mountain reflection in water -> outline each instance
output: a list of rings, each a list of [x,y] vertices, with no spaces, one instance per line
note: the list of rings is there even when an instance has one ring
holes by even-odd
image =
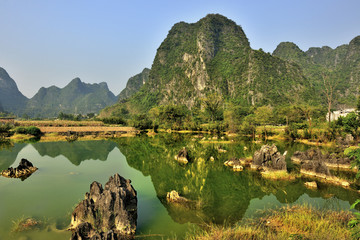
[[[358,197],[357,191],[335,186],[318,183],[318,190],[310,190],[304,187],[304,182],[308,179],[297,179],[293,181],[273,181],[262,178],[259,173],[247,170],[240,172],[233,172],[222,164],[232,157],[242,158],[250,156],[262,146],[246,140],[237,140],[233,142],[227,140],[201,141],[205,136],[198,136],[171,133],[173,134],[159,134],[153,137],[145,137],[123,138],[107,141],[43,142],[28,144],[11,144],[0,148],[0,167],[4,169],[17,165],[21,158],[27,158],[40,169],[23,182],[0,177],[0,235],[9,236],[12,222],[24,215],[34,217],[45,217],[53,220],[58,230],[65,229],[70,222],[70,214],[74,205],[78,203],[89,188],[92,181],[98,181],[104,184],[110,176],[117,172],[126,178],[130,178],[134,187],[138,193],[138,234],[155,233],[170,237],[174,234],[181,239],[191,224],[197,226],[202,223],[231,224],[254,215],[259,210],[295,203],[304,203],[316,207],[348,210]],[[298,171],[298,167],[290,162],[291,155],[297,150],[307,150],[308,146],[296,143],[276,142],[276,145],[281,153],[287,151],[288,171]],[[39,232],[29,231],[20,235],[29,239],[64,239],[64,235],[69,236],[68,232],[47,231]],[[191,206],[169,204],[166,200],[166,193],[175,190],[182,196],[193,201]],[[187,165],[181,165],[173,158],[184,146],[188,149],[191,159]],[[222,153],[219,148],[227,151]]]

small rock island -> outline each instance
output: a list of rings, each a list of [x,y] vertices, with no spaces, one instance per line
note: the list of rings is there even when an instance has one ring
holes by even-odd
[[[130,180],[125,179],[118,174],[110,177],[104,189],[101,184],[95,181],[90,185],[90,192],[85,194],[85,199],[76,206],[72,214],[70,230],[72,231],[72,240],[95,239],[111,239],[115,240],[124,239],[132,239],[135,233],[137,222],[137,193],[131,184]]]

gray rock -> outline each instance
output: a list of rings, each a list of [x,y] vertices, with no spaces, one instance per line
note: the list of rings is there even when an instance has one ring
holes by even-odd
[[[312,172],[319,174],[323,174],[327,176],[329,176],[331,175],[329,169],[323,161],[317,160],[313,160],[309,161],[306,161],[301,164],[301,169],[304,170]]]
[[[12,178],[19,178],[23,180],[24,180],[27,178],[39,168],[34,167],[32,163],[26,159],[21,159],[20,163],[19,163],[18,167],[14,168],[11,167],[6,170],[1,171],[0,174],[5,177]]]
[[[93,182],[90,187],[90,193],[85,193],[85,199],[77,205],[72,214],[70,230],[72,230],[72,240],[89,239],[131,239],[135,233],[137,221],[137,194],[131,184],[131,181],[125,179],[118,174],[114,174],[105,185],[105,189],[99,182]]]
[[[286,170],[286,165],[285,156],[280,153],[277,149],[277,147],[273,144],[272,146],[268,145],[263,145],[260,150],[255,152],[253,156],[253,162],[252,164],[257,167],[265,167],[270,170]]]

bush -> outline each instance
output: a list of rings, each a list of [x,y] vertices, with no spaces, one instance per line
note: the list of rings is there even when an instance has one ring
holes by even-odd
[[[107,118],[102,118],[101,121],[106,124],[113,124],[126,125],[126,121],[123,118],[119,117],[109,117]]]
[[[290,124],[289,126],[285,128],[285,136],[290,139],[294,140],[300,137],[300,135],[299,135],[297,126],[294,124]]]
[[[15,133],[20,134],[27,134],[27,131],[25,127],[16,127],[14,130]]]
[[[9,137],[11,135],[10,130],[12,127],[11,128],[10,124],[0,124],[0,138],[7,137]]]
[[[154,129],[156,128],[157,130],[157,126],[153,126],[153,122],[144,114],[139,114],[141,115],[136,115],[131,122],[131,126],[135,127],[136,128],[141,130],[150,129],[154,127]]]
[[[34,126],[31,126],[27,128],[27,134],[29,134],[37,137],[41,136],[42,133],[40,129]]]
[[[32,135],[36,137],[40,137],[42,133],[40,129],[34,126],[29,126],[31,127],[16,127],[14,130],[15,133],[20,134],[27,134]]]

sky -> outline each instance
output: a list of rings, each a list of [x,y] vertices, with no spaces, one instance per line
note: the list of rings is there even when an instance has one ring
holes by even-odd
[[[208,0],[184,0],[180,1],[166,0],[157,1],[115,0],[0,0],[0,67],[4,68],[16,82],[20,91],[26,96],[30,98],[42,87],[58,86],[63,87],[76,77],[87,83],[107,82],[110,89],[115,95],[119,94],[130,77],[139,73],[146,67],[151,68],[157,49],[166,37],[168,32],[175,23],[182,21],[193,23],[211,13],[219,13],[234,21],[242,27],[253,49],[260,49],[272,53],[280,42],[292,41],[305,51],[311,47],[329,46],[333,48],[347,43],[360,34],[360,0],[354,0]]]

